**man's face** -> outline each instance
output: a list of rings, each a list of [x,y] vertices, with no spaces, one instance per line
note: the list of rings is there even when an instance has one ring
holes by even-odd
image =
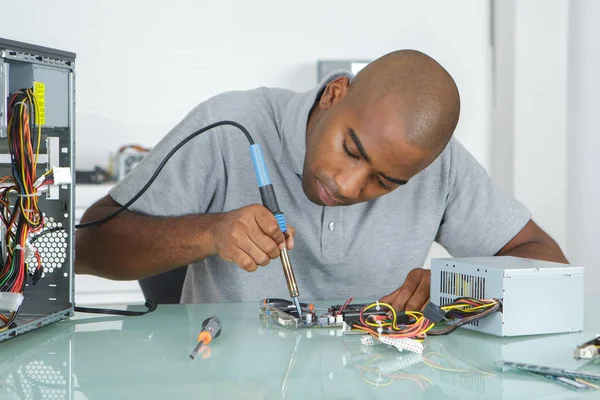
[[[336,80],[328,85],[320,100],[316,104],[310,116],[307,131],[307,149],[303,173],[303,188],[308,198],[315,204],[329,206],[349,205],[374,199],[392,191],[405,183],[429,164],[435,156],[431,151],[410,144],[405,140],[402,117],[390,99],[384,98],[369,102],[360,100],[354,93],[348,98],[348,78],[343,77]]]

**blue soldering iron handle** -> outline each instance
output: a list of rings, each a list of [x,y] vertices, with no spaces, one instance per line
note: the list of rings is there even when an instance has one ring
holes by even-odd
[[[259,187],[260,194],[263,205],[273,213],[277,220],[281,230],[285,234],[287,231],[287,227],[283,213],[279,210],[279,206],[275,194],[266,166],[263,154],[259,144],[252,144],[250,148],[253,163]]]

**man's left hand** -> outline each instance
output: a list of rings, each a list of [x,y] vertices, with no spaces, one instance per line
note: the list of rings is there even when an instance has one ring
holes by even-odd
[[[424,309],[429,301],[431,271],[426,269],[419,269],[410,270],[404,283],[400,288],[388,295],[383,297],[380,301],[390,304],[397,310],[416,311]]]

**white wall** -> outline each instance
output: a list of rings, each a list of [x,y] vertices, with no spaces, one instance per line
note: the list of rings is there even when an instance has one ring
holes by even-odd
[[[597,241],[600,236],[600,144],[599,123],[600,99],[598,92],[600,85],[600,45],[598,41],[600,37],[600,26],[598,22],[600,15],[600,2],[593,0],[578,0],[571,2],[569,89],[569,131],[568,152],[569,156],[568,193],[569,240],[568,245],[571,261],[586,266],[586,290],[596,294],[600,293],[600,257]]]
[[[494,91],[491,170],[493,178],[531,209],[535,220],[559,242],[570,263],[586,266],[586,292],[600,294],[600,255],[597,251],[597,240],[600,236],[600,188],[598,184],[600,172],[600,137],[598,130],[600,72],[600,26],[597,22],[600,15],[600,2],[593,0],[496,0],[494,6],[495,58],[493,65],[495,80]]]
[[[494,59],[493,126],[491,165],[492,177],[531,210],[534,220],[555,239],[563,249],[567,250],[567,171],[568,167],[567,150],[567,87],[569,8],[569,0],[495,0],[494,5],[494,33],[495,55]]]
[[[432,54],[455,76],[462,93],[463,111],[458,134],[473,153],[487,166],[488,153],[488,98],[489,62],[487,2],[476,0],[449,2],[442,0],[421,2],[388,0],[367,7],[363,1],[325,1],[310,0],[300,3],[283,3],[275,0],[247,1],[223,0],[219,1],[175,0],[168,3],[156,0],[99,1],[56,0],[3,1],[0,36],[66,49],[77,53],[77,84],[78,162],[80,167],[90,168],[96,164],[105,164],[107,155],[126,140],[152,146],[197,103],[221,91],[266,86],[279,86],[297,90],[306,90],[316,83],[316,60],[344,58],[371,59],[398,48],[417,48]],[[29,22],[25,30],[17,15],[27,15]]]
[[[316,60],[321,59],[372,59],[398,48],[416,48],[430,54],[444,65],[457,81],[462,97],[462,114],[456,135],[485,167],[489,167],[491,58],[489,2],[479,0],[451,2],[444,0],[427,1],[387,0],[368,6],[362,0],[326,1],[309,0],[299,3],[264,0],[250,2],[230,0],[212,1],[175,0],[168,2],[153,0],[85,0],[28,0],[12,1],[2,0],[0,36],[77,52],[77,168],[89,169],[98,164],[105,167],[109,153],[126,143],[135,142],[151,147],[165,134],[197,103],[221,91],[266,86],[276,86],[305,91],[316,83]],[[124,284],[108,285],[103,281],[77,277],[78,298],[98,298],[93,288],[115,287],[115,295],[106,301],[112,302],[124,296],[116,293]],[[27,29],[22,22],[22,15],[27,15]],[[444,255],[437,247],[433,255]],[[80,297],[83,291],[91,296]]]

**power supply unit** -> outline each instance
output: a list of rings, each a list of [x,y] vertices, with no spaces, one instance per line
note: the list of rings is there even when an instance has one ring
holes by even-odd
[[[431,268],[431,286],[430,295],[431,301],[440,305],[445,305],[461,297],[470,297],[480,299],[498,299],[503,303],[500,311],[466,325],[464,328],[499,336],[514,336],[574,332],[581,331],[583,327],[584,285],[584,267],[509,256],[495,257],[452,258],[432,259]]]

